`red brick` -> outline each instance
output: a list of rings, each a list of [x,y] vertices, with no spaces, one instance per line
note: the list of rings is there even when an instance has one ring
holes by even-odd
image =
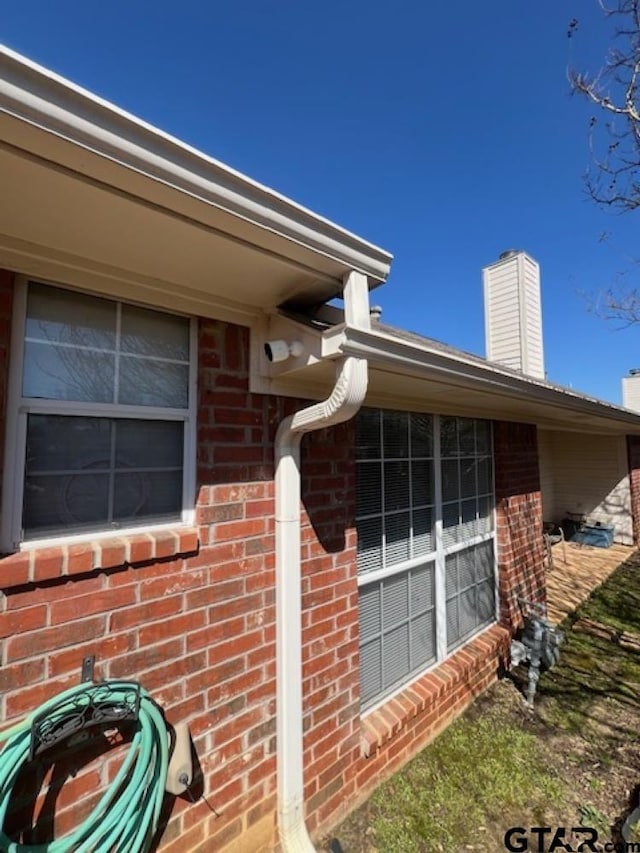
[[[151,534],[141,534],[130,537],[129,546],[129,562],[133,564],[144,562],[152,559],[155,553],[155,541]]]
[[[48,656],[48,677],[56,677],[70,672],[79,674],[83,658],[87,655],[95,655],[97,668],[101,669],[106,661],[114,657],[122,655],[135,649],[136,639],[133,633],[114,634],[109,632],[105,637],[92,639],[88,642],[76,645],[70,648],[50,652]]]
[[[5,699],[6,717],[7,719],[33,712],[44,702],[77,683],[77,674],[53,681],[48,680],[7,695]]]
[[[45,626],[47,618],[47,607],[43,604],[14,611],[9,611],[4,613],[0,613],[0,636],[2,638],[34,630]]]
[[[135,599],[135,589],[131,586],[121,586],[116,588],[79,596],[68,595],[50,605],[51,624],[57,624],[74,620],[79,616],[83,617],[99,613],[106,613],[134,603]]]
[[[95,557],[93,547],[91,543],[81,543],[72,545],[66,547],[66,572],[68,575],[84,573],[92,570],[95,566]]]
[[[87,619],[79,619],[73,622],[22,634],[12,637],[6,641],[6,655],[9,662],[25,658],[34,657],[45,652],[50,651],[86,641],[92,638],[97,638],[103,635],[106,627],[106,617],[100,616]]]
[[[182,595],[174,595],[143,603],[137,603],[131,607],[118,610],[110,614],[110,631],[119,631],[137,626],[151,621],[165,619],[163,618],[182,612],[184,601]]]
[[[194,611],[156,622],[140,627],[138,634],[140,646],[152,645],[167,637],[183,637],[189,632],[201,628],[205,623],[205,611]]]
[[[0,558],[1,575],[0,588],[6,589],[12,587],[27,584],[31,579],[31,565],[33,558],[33,553],[29,550]]]
[[[146,647],[111,660],[108,663],[108,676],[115,678],[135,678],[137,673],[162,664],[169,660],[181,657],[184,652],[184,643],[182,638],[172,638],[163,643]]]
[[[6,692],[24,687],[40,680],[44,678],[45,664],[44,658],[40,658],[0,667],[0,691]]]
[[[57,578],[62,574],[63,564],[63,560],[65,553],[63,547],[50,547],[52,548],[35,549],[34,554],[33,577],[34,582],[39,582]]]

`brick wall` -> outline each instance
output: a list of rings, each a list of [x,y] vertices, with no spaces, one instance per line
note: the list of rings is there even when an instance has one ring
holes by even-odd
[[[229,848],[239,853],[274,849],[276,795],[273,439],[280,419],[305,403],[252,394],[248,390],[248,330],[225,323],[203,320],[199,327],[198,490],[195,528],[179,533],[149,534],[10,556],[0,559],[1,714],[3,727],[61,689],[78,682],[83,655],[96,655],[96,676],[139,679],[165,709],[170,722],[188,721],[201,768],[201,782],[193,787],[197,800],[167,798],[160,849],[172,853],[201,853]],[[308,826],[317,833],[337,821],[406,761],[496,677],[507,633],[495,626],[363,721],[359,709],[355,508],[354,427],[352,422],[305,436],[302,448],[303,663],[305,794]],[[509,582],[520,581],[532,526],[527,513],[537,507],[534,484],[522,476],[522,455],[531,455],[531,428],[496,424],[496,486],[500,493],[499,528],[505,544],[500,561]],[[51,783],[61,789],[50,799],[58,833],[79,820],[114,774],[124,750],[117,745],[106,754],[83,755],[70,782],[63,771]],[[0,388],[6,388],[7,329],[0,318]],[[11,281],[0,274],[0,306],[10,307]]]
[[[495,492],[501,622],[512,631],[522,624],[522,609],[518,603],[518,598],[541,602],[546,600],[542,527],[543,520],[537,445],[537,431],[535,425],[503,422],[494,422]]]
[[[627,440],[628,460],[629,468],[631,499],[631,507],[634,541],[636,545],[640,542],[640,436],[635,436],[628,435]]]
[[[197,530],[176,534],[141,535],[66,548],[53,548],[1,558],[0,641],[3,645],[0,678],[2,726],[22,717],[49,696],[79,681],[83,655],[96,655],[96,678],[124,677],[139,680],[162,705],[170,722],[188,721],[201,767],[204,799],[194,805],[183,797],[170,804],[161,848],[168,851],[219,850],[228,843],[250,852],[273,849],[275,824],[275,647],[273,441],[279,420],[305,403],[248,393],[248,330],[226,323],[202,321],[199,328]],[[357,738],[357,621],[353,524],[354,483],[352,424],[310,434],[303,442],[303,546],[305,740],[311,807],[321,813],[341,777],[345,744],[353,751]],[[91,794],[78,806],[77,795],[94,793],[113,776],[120,754],[78,766],[72,787],[67,782],[54,810],[58,833],[66,830],[95,803]],[[6,389],[8,328],[0,315],[0,388]],[[0,310],[11,311],[12,277],[0,272]]]
[[[22,716],[46,698],[79,681],[81,660],[87,653],[96,655],[96,677],[123,677],[139,680],[165,709],[170,722],[188,720],[200,761],[205,791],[217,818],[203,800],[194,805],[179,797],[173,804],[162,846],[168,850],[218,849],[225,838],[244,834],[257,840],[246,849],[257,850],[262,840],[270,844],[273,828],[275,731],[273,460],[270,437],[279,416],[278,404],[247,392],[247,331],[224,323],[202,323],[200,327],[197,534],[139,536],[69,549],[47,549],[34,557],[8,557],[1,561],[3,595],[0,615],[2,718],[7,723]],[[92,790],[112,776],[113,762],[94,761],[74,781],[75,791]],[[79,817],[78,805],[68,795],[57,803],[56,824],[61,829]]]

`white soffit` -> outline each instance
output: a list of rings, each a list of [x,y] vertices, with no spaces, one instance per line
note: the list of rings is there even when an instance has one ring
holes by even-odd
[[[289,299],[319,303],[340,292],[344,274],[355,268],[366,274],[372,287],[387,277],[392,256],[367,242],[0,45],[0,174],[5,205],[0,224],[0,262],[6,262],[12,246],[32,246],[32,256],[58,252],[175,286],[184,285],[217,297],[260,309]]]

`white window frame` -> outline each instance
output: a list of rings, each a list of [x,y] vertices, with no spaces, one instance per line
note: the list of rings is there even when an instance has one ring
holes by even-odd
[[[422,670],[409,674],[406,680],[396,687],[385,693],[377,700],[362,711],[363,716],[372,713],[400,693],[414,681],[437,667],[493,624],[499,621],[499,607],[498,539],[496,533],[495,476],[495,456],[493,442],[493,422],[485,418],[469,417],[464,419],[488,421],[490,427],[492,500],[491,529],[489,533],[479,534],[463,542],[444,546],[442,515],[443,507],[442,492],[441,418],[454,416],[415,412],[431,416],[433,425],[432,446],[434,485],[434,547],[432,552],[395,564],[357,575],[358,589],[405,572],[411,569],[432,562],[434,567],[435,626],[436,658]],[[494,621],[481,626],[474,632],[466,637],[450,651],[447,650],[446,569],[446,558],[450,555],[489,541],[493,541]],[[384,460],[384,435],[381,417],[381,453]],[[376,408],[377,412],[400,411],[396,409]],[[381,480],[381,489],[384,494],[384,475]],[[383,538],[382,555],[385,544]],[[411,504],[408,511],[413,512]]]
[[[2,515],[0,521],[0,546],[5,553],[52,545],[92,540],[192,525],[195,517],[196,467],[197,373],[198,351],[197,320],[179,312],[169,312],[164,309],[78,288],[31,276],[17,276],[14,290],[8,388],[5,417],[5,437],[2,500]],[[30,413],[146,420],[180,421],[184,422],[182,507],[180,519],[172,522],[151,523],[124,527],[97,528],[93,531],[65,534],[22,541],[22,519],[26,450],[27,417]],[[91,295],[111,302],[135,306],[187,318],[190,323],[189,338],[188,409],[178,409],[133,405],[22,398],[27,298],[28,283],[41,284],[83,295]]]

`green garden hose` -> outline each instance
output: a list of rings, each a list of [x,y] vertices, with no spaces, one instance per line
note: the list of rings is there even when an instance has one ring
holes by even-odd
[[[97,687],[92,683],[84,683],[65,691],[42,705],[22,722],[0,734],[0,742],[6,742],[0,756],[0,849],[5,853],[113,853],[143,853],[148,850],[158,825],[165,790],[168,762],[168,746],[167,727],[161,711],[144,689],[139,687],[140,700],[137,725],[127,753],[116,776],[86,820],[71,833],[47,843],[30,845],[14,842],[4,831],[5,821],[15,783],[22,767],[29,762],[31,743],[31,727],[35,718],[41,719],[56,706],[56,714],[67,708],[70,715],[77,713],[78,704]],[[105,682],[111,704],[125,703],[131,692],[131,682]]]

